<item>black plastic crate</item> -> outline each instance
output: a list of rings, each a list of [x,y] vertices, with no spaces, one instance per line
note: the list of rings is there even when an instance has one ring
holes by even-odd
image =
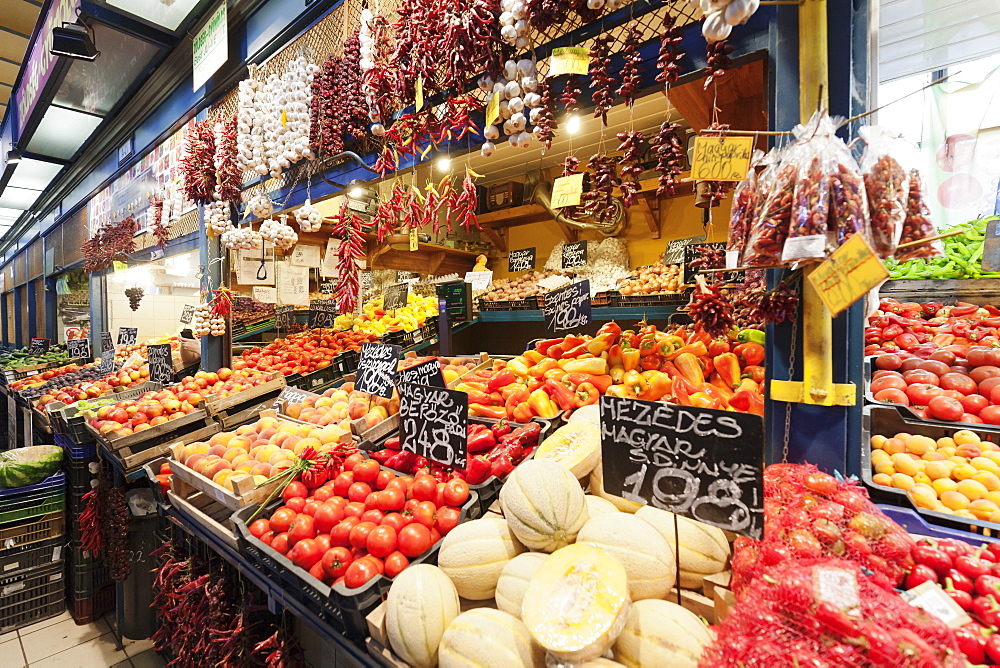
[[[23,571],[51,564],[62,560],[67,551],[64,538],[58,537],[41,542],[0,550],[0,572],[6,576],[17,574]]]
[[[613,292],[609,293],[610,301],[609,306],[615,308],[626,308],[660,306],[679,305],[686,305],[690,300],[690,292],[685,292],[676,293],[665,293],[645,295],[623,295],[617,292]]]
[[[83,549],[79,536],[70,541],[68,556],[70,561],[74,566],[92,566],[103,563],[101,559],[95,556],[89,551]]]
[[[479,301],[479,311],[508,311],[531,310],[538,310],[541,308],[538,296],[531,296],[520,300],[498,301],[490,301],[480,298]]]
[[[80,489],[89,490],[92,486],[91,481],[97,479],[99,475],[99,466],[97,466],[97,472],[91,471],[91,464],[98,463],[96,456],[91,459],[64,459],[64,466],[67,476],[67,482],[70,489],[73,490]]]
[[[40,620],[60,614],[64,609],[65,581],[62,561],[26,571],[12,576],[0,578],[0,633],[5,633],[28,625]]]
[[[93,596],[77,598],[71,588],[67,590],[65,603],[60,599],[60,610],[67,605],[76,624],[81,625],[92,623],[106,613],[115,609],[116,588],[112,583]]]
[[[88,565],[68,564],[68,580],[76,598],[89,598],[95,596],[105,587],[112,583],[108,566],[92,564]]]

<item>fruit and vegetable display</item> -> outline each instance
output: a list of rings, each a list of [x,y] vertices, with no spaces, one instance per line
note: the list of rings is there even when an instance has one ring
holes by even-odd
[[[417,295],[411,292],[407,297],[407,303],[404,307],[388,310],[382,307],[384,297],[380,296],[366,302],[359,313],[344,313],[335,318],[335,328],[342,331],[350,330],[380,337],[388,332],[403,331],[415,331],[424,325],[427,319],[438,315],[437,297]]]
[[[564,275],[563,271],[549,270],[547,271],[529,271],[521,274],[511,279],[497,279],[490,283],[482,297],[485,301],[518,301],[530,297],[542,295],[551,290],[543,287],[537,282],[543,279]]]
[[[1000,278],[1000,272],[985,272],[982,268],[982,259],[985,243],[987,226],[991,220],[996,220],[996,216],[968,222],[940,232],[947,233],[959,230],[958,234],[942,239],[945,254],[933,257],[918,257],[900,263],[892,259],[885,262],[890,275],[890,280],[903,280],[908,279],[923,280]]]
[[[61,448],[50,445],[37,445],[12,449],[0,453],[0,488],[8,489],[33,485],[38,483],[57,471],[60,467],[63,457],[63,452]]]
[[[481,360],[477,358],[461,357],[437,357],[440,365],[443,379],[446,384],[451,383],[481,364]],[[433,357],[418,357],[414,355],[403,356],[398,365],[398,370],[402,370],[429,361]]]
[[[39,372],[35,375],[9,383],[8,387],[12,390],[19,392],[22,396],[30,400],[34,400],[51,391],[80,382],[97,380],[106,374],[99,374],[99,364],[81,365],[69,364]]]
[[[146,349],[148,345],[157,345],[170,344],[172,353],[176,354],[179,350],[179,341],[177,336],[162,336],[137,343],[133,345],[122,345],[117,347],[115,357],[118,364],[137,355],[143,360],[147,359],[147,353]]]
[[[314,397],[307,397],[301,401],[289,402],[281,409],[282,415],[307,423],[322,426],[332,425],[338,426],[348,434],[351,430],[351,421],[364,419],[368,429],[399,413],[399,397],[395,391],[390,399],[355,391],[353,383],[349,382],[335,388],[331,388]]]
[[[966,346],[980,345],[994,347],[1000,344],[1000,309],[991,305],[980,306],[960,301],[953,305],[945,305],[940,302],[899,302],[893,299],[882,298],[877,309],[869,318],[864,334],[866,355],[906,352],[924,358],[951,345]],[[964,357],[964,348],[954,349],[956,357]]]
[[[275,371],[287,376],[294,374],[307,374],[328,367],[336,356],[346,351],[360,351],[363,342],[374,341],[376,336],[358,331],[348,331],[336,332],[324,329],[315,329],[304,332],[292,334],[282,339],[277,339],[263,347],[255,347],[245,351],[238,357],[234,358],[232,366],[233,370],[252,369],[268,372]]]
[[[634,270],[628,278],[619,279],[617,289],[622,295],[639,295],[669,293],[677,293],[683,291],[684,272],[682,266],[675,264],[664,265],[661,260],[651,265]]]
[[[492,369],[481,369],[465,375],[455,388],[469,393],[469,410],[471,415],[525,423],[533,417],[553,418],[562,411],[572,411],[596,403],[602,395],[677,403],[683,405],[763,414],[764,351],[762,332],[755,330],[732,331],[732,337],[712,338],[701,330],[683,327],[660,331],[652,324],[625,330],[612,321],[601,327],[595,336],[569,336],[540,341],[534,348],[508,361],[495,360]]]
[[[53,363],[67,362],[69,358],[64,345],[57,344],[51,346],[48,352],[43,354],[30,354],[27,346],[19,349],[0,353],[0,369],[8,370]]]
[[[144,362],[138,362],[131,365],[122,367],[119,371],[102,376],[95,380],[78,380],[70,384],[52,389],[46,389],[45,393],[37,397],[37,407],[41,409],[52,402],[60,402],[66,405],[71,405],[81,401],[101,397],[117,388],[125,389],[148,380],[149,372],[148,364]],[[90,372],[86,372],[85,376],[91,376]]]

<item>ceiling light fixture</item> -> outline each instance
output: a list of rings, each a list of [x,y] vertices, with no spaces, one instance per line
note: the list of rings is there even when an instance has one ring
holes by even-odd
[[[573,115],[569,117],[567,124],[566,129],[569,134],[574,134],[579,131],[581,122],[579,116]]]
[[[441,156],[436,162],[436,166],[438,170],[443,172],[449,170],[451,166],[450,158],[446,156]]]
[[[64,22],[61,27],[52,27],[52,44],[49,52],[54,55],[89,61],[94,61],[101,53],[97,51],[90,28],[81,22]]]
[[[15,149],[8,152],[6,158],[6,162],[11,165],[19,163],[21,161],[22,157],[18,150]]]

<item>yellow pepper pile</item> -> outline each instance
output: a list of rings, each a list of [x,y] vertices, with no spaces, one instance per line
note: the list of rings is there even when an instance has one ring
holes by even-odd
[[[407,298],[407,306],[387,311],[382,308],[383,299],[381,296],[370,300],[363,306],[361,313],[342,314],[335,319],[335,326],[340,332],[351,329],[380,337],[388,332],[403,331],[413,331],[423,326],[427,318],[438,315],[437,301],[433,296],[423,297],[410,293]]]

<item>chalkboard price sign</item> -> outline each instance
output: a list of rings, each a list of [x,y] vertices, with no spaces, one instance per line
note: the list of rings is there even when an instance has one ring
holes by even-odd
[[[73,359],[89,358],[91,355],[89,339],[84,338],[82,339],[73,339],[67,341],[67,346],[69,357]]]
[[[764,456],[763,419],[756,415],[605,396],[600,402],[604,487],[608,492],[638,503],[664,509],[719,528],[759,539],[763,530],[763,474]]]
[[[362,347],[354,388],[358,391],[373,394],[387,398],[392,396],[396,371],[401,347],[397,345],[366,342]]]
[[[101,332],[101,357],[100,372],[104,374],[110,373],[115,370],[114,362],[115,354],[115,346],[110,332]]]
[[[562,268],[567,269],[587,265],[587,240],[564,244],[562,251]]]
[[[29,354],[36,355],[41,355],[46,353],[49,351],[50,343],[50,339],[46,338],[31,338],[29,344]]]
[[[467,465],[468,453],[467,446],[468,396],[466,392],[406,383],[401,383],[399,387],[400,397],[400,426],[402,448],[440,464],[464,469]]]
[[[278,329],[290,329],[295,323],[294,310],[294,306],[276,306],[275,311],[275,327]]]
[[[185,305],[183,309],[179,319],[180,323],[184,324],[188,324],[192,322],[195,309],[194,305]]]
[[[320,294],[333,294],[335,291],[335,283],[332,281],[324,281],[320,283],[319,290]]]
[[[309,324],[309,328],[333,328],[337,314],[337,302],[334,300],[310,300]]]
[[[508,272],[529,271],[535,269],[536,255],[536,247],[520,249],[510,251],[508,262]]]
[[[166,385],[172,384],[173,378],[173,369],[170,346],[169,344],[147,345],[147,355],[149,366],[149,381],[156,382]]]
[[[444,388],[446,385],[443,378],[439,361],[435,357],[427,361],[408,368],[399,370],[396,376],[396,384],[407,383]]]
[[[706,235],[699,235],[697,236],[672,240],[668,242],[662,262],[664,265],[671,264],[680,264],[684,259],[685,248],[689,245],[703,243],[706,239]]]
[[[399,283],[386,288],[383,301],[383,310],[390,310],[406,306],[409,287],[409,283]]]
[[[118,345],[124,345],[129,346],[136,345],[137,339],[138,329],[133,327],[122,327],[119,328],[117,341]]]
[[[302,403],[305,399],[314,398],[318,396],[314,393],[298,388],[290,386],[286,386],[277,397],[271,407],[276,410],[284,404],[293,403]]]
[[[589,280],[585,280],[545,294],[543,309],[546,330],[552,332],[578,328],[590,323],[592,314],[591,307]]]

